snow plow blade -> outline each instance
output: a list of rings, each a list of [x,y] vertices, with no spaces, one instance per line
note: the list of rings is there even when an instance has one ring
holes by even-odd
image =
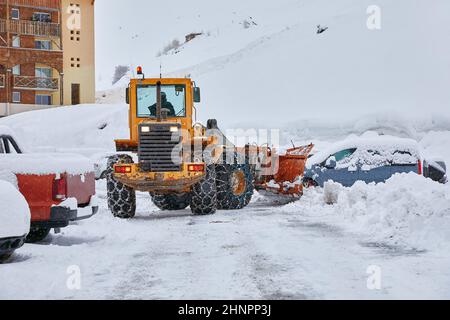
[[[272,155],[272,151],[268,148],[266,151],[266,159],[272,159],[261,167],[260,174],[258,174],[257,173],[256,189],[263,193],[289,197],[296,199],[301,197],[303,193],[303,188],[302,179],[304,175],[307,160],[315,145],[312,144],[300,147],[296,147],[288,150],[285,155]],[[265,168],[266,174],[261,174],[261,173]],[[268,168],[271,168],[271,172],[267,173]]]

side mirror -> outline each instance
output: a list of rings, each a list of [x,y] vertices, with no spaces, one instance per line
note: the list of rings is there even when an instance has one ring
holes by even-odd
[[[200,88],[198,87],[194,87],[193,90],[193,94],[194,102],[196,103],[200,103],[201,101],[201,95]]]
[[[330,158],[329,158],[326,163],[325,167],[328,169],[335,169],[337,167],[337,163],[334,157]]]
[[[130,101],[129,88],[126,88],[126,103],[128,104],[130,103],[129,99]]]

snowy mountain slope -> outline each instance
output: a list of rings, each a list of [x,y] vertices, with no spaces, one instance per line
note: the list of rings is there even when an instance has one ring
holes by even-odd
[[[366,11],[372,0],[321,1],[283,1],[272,4],[274,13],[264,16],[260,10],[270,2],[259,2],[245,9],[259,13],[258,25],[247,30],[232,24],[224,25],[227,18],[227,10],[216,23],[222,27],[217,35],[200,37],[182,47],[179,53],[162,57],[164,75],[192,76],[203,89],[203,100],[199,114],[202,120],[215,117],[225,126],[253,126],[257,123],[269,126],[280,126],[288,122],[315,119],[322,121],[333,120],[336,127],[338,122],[353,122],[362,116],[379,118],[387,114],[409,117],[432,119],[444,119],[449,123],[450,113],[448,107],[450,92],[446,88],[450,80],[450,60],[449,29],[443,27],[446,22],[445,12],[450,12],[450,3],[444,0],[426,1],[422,0],[378,1],[382,15],[382,29],[378,31],[369,31],[366,25],[367,17]],[[158,73],[160,60],[149,55],[136,62],[143,64],[149,75]],[[315,33],[317,24],[327,25],[330,30],[320,35]],[[210,28],[212,21],[204,24]]]
[[[137,65],[144,65],[148,71],[159,74],[159,67],[160,59],[154,59],[158,52],[173,39],[183,42],[186,35],[192,32],[203,32],[204,36],[198,38],[180,49],[184,56],[188,55],[190,59],[179,59],[171,54],[162,58],[165,71],[171,71],[199,63],[211,58],[233,53],[259,37],[280,30],[297,19],[299,10],[304,6],[305,1],[293,0],[267,1],[250,0],[246,1],[232,0],[225,2],[214,2],[207,0],[159,2],[153,3],[143,0],[134,0],[133,6],[124,6],[122,1],[115,0],[101,0],[97,2],[97,41],[98,55],[97,62],[100,78],[98,84],[100,90],[108,88],[111,84],[108,74],[116,64]],[[243,25],[245,20],[257,23],[246,30]],[[200,42],[199,46],[190,44]]]

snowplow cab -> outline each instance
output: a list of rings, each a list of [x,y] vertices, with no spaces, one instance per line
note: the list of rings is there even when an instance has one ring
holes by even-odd
[[[141,133],[147,133],[139,130],[140,125],[152,124],[164,124],[162,123],[174,124],[173,133],[177,126],[193,135],[194,94],[196,102],[200,102],[199,90],[191,79],[184,78],[176,79],[161,79],[131,79],[130,84],[126,92],[126,98],[127,102],[130,106],[129,116],[130,140],[116,140],[117,151],[131,151],[138,152],[139,144],[139,138]]]
[[[172,79],[131,79],[126,95],[129,107],[130,140],[116,140],[116,148],[118,152],[131,152],[137,155],[137,163],[117,163],[114,167],[114,176],[117,180],[138,191],[163,193],[180,192],[189,192],[192,185],[200,181],[205,175],[205,166],[203,162],[194,161],[191,154],[183,153],[183,146],[191,145],[195,135],[202,136],[203,132],[194,132],[193,122],[194,100],[200,102],[199,90],[191,79],[184,78]]]

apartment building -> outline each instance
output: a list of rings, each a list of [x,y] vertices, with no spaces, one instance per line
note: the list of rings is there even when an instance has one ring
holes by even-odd
[[[94,23],[94,0],[0,0],[0,116],[9,115],[26,111],[64,105],[73,105],[95,102],[95,68]]]

